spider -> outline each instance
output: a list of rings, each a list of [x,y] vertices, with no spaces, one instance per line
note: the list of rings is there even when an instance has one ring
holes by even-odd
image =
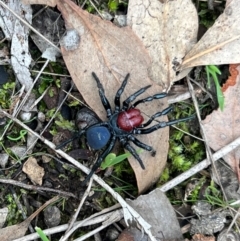
[[[159,93],[137,101],[131,104],[136,98],[147,90],[151,85],[142,88],[131,95],[127,99],[122,102],[122,108],[120,102],[120,98],[127,84],[130,74],[127,74],[116,94],[114,101],[116,110],[112,111],[110,104],[104,93],[104,89],[99,79],[93,71],[92,75],[96,82],[99,92],[99,94],[102,104],[106,111],[108,120],[104,122],[100,122],[87,127],[79,131],[77,135],[58,146],[57,150],[75,139],[85,135],[88,144],[92,149],[97,150],[103,149],[104,150],[81,185],[85,185],[97,169],[98,169],[105,158],[112,150],[117,140],[118,140],[123,147],[130,152],[139,163],[142,169],[146,169],[140,157],[137,153],[135,149],[131,146],[129,142],[133,143],[139,147],[150,152],[153,157],[156,152],[152,147],[142,142],[135,137],[137,135],[148,134],[161,128],[192,119],[192,116],[180,119],[178,119],[166,122],[160,122],[150,127],[144,128],[151,124],[155,118],[168,114],[172,109],[171,105],[162,111],[156,113],[152,116],[143,124],[144,119],[140,111],[136,106],[142,103],[151,101],[155,99],[160,99],[166,97],[167,93]]]

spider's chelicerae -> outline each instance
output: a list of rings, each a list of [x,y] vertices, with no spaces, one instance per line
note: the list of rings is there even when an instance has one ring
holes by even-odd
[[[105,158],[112,150],[117,140],[121,143],[121,145],[133,155],[143,169],[146,169],[141,159],[134,148],[130,145],[129,141],[141,148],[150,152],[154,156],[156,152],[152,147],[142,142],[136,138],[136,135],[148,134],[161,128],[191,119],[193,117],[188,117],[167,122],[159,122],[151,127],[145,128],[152,123],[155,118],[168,114],[172,110],[172,106],[167,108],[154,114],[143,124],[144,119],[139,109],[136,109],[136,106],[142,103],[151,101],[155,99],[160,99],[166,97],[167,93],[159,93],[137,101],[131,104],[136,98],[147,90],[151,85],[142,88],[130,96],[120,104],[120,97],[124,90],[130,74],[127,74],[115,96],[114,102],[116,110],[112,111],[110,104],[104,93],[104,89],[99,79],[96,74],[92,72],[93,77],[97,83],[98,88],[101,101],[106,111],[108,120],[105,122],[100,122],[87,127],[79,131],[77,135],[56,147],[60,148],[75,139],[85,134],[88,145],[95,150],[103,149],[102,153],[99,157],[84,181],[81,185],[85,185],[86,183],[91,177],[101,164]]]

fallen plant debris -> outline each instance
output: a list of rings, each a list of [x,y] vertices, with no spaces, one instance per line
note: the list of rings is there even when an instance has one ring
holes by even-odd
[[[216,151],[220,149],[228,144],[238,137],[240,134],[239,132],[238,121],[240,117],[238,108],[239,106],[239,91],[240,79],[239,81],[240,76],[234,74],[236,84],[227,88],[224,92],[225,102],[224,111],[217,110],[210,114],[206,118],[203,122],[203,125],[207,135],[208,142],[211,148]],[[237,175],[239,180],[240,175],[239,172],[239,149],[236,149],[235,151],[223,157],[226,162],[227,162]],[[239,73],[240,66],[234,68],[236,73]]]
[[[61,102],[66,99],[65,94],[58,98],[64,91],[70,90],[70,79],[67,86],[63,87],[65,80],[58,80],[58,74],[50,80],[45,77],[39,78],[45,68],[54,76],[55,72],[59,67],[48,60],[53,59],[60,53],[59,48],[50,41],[59,42],[50,33],[53,29],[60,35],[64,32],[63,20],[66,26],[66,36],[61,39],[61,53],[73,80],[78,89],[78,99],[88,104],[102,121],[106,120],[105,112],[96,93],[96,86],[91,76],[91,71],[96,71],[104,86],[105,94],[113,106],[115,94],[127,73],[131,74],[128,87],[123,95],[123,100],[144,86],[153,85],[142,97],[153,96],[171,88],[173,82],[185,76],[194,67],[200,65],[226,64],[231,63],[235,64],[240,62],[238,51],[240,34],[239,13],[237,0],[228,1],[224,11],[197,44],[198,14],[191,0],[165,1],[129,1],[127,21],[128,26],[119,28],[111,22],[89,13],[92,8],[87,8],[89,12],[83,10],[70,0],[24,0],[29,4],[49,4],[58,8],[65,20],[60,19],[58,32],[59,11],[56,15],[53,8],[38,17],[39,24],[50,24],[52,28],[46,27],[46,35],[51,37],[51,41],[47,40],[35,30],[35,41],[39,41],[38,36],[48,42],[47,47],[40,46],[42,52],[50,48],[46,63],[37,62],[32,64],[41,70],[33,81],[29,69],[31,56],[27,43],[29,28],[33,30],[32,26],[25,27],[26,22],[22,23],[18,16],[11,15],[4,2],[0,1],[0,15],[5,17],[1,27],[5,27],[4,23],[11,22],[7,26],[11,31],[11,60],[19,63],[23,69],[13,68],[18,79],[27,80],[15,86],[4,87],[15,94],[15,90],[20,92],[16,102],[10,102],[0,109],[1,116],[9,118],[9,122],[3,121],[4,125],[1,141],[2,152],[8,153],[7,159],[1,164],[2,169],[0,174],[12,179],[0,179],[1,183],[15,185],[32,191],[30,195],[40,197],[48,192],[55,192],[70,198],[61,204],[63,208],[57,208],[57,223],[62,222],[59,210],[65,214],[65,207],[71,215],[75,212],[74,220],[59,231],[67,230],[61,241],[76,237],[76,230],[87,223],[88,217],[75,227],[75,222],[80,211],[90,216],[91,212],[117,201],[121,205],[122,209],[101,219],[102,225],[92,232],[81,235],[81,240],[87,239],[95,232],[102,230],[123,218],[127,227],[125,231],[134,230],[145,239],[155,240],[182,238],[181,230],[169,201],[160,190],[166,191],[211,164],[207,159],[190,169],[174,183],[174,179],[148,194],[128,203],[124,199],[125,195],[133,195],[136,190],[130,192],[118,183],[128,182],[128,172],[124,181],[116,179],[103,179],[94,174],[88,188],[84,193],[79,183],[84,178],[79,170],[89,174],[89,169],[83,165],[85,159],[91,161],[98,153],[86,151],[85,141],[80,141],[80,152],[71,153],[76,157],[78,153],[82,162],[77,161],[61,150],[55,150],[55,144],[61,142],[61,128],[69,129],[64,134],[65,138],[71,138],[71,132],[75,127],[73,123],[77,103],[67,101],[68,105],[61,107]],[[214,141],[209,145],[217,152],[213,154],[213,162],[236,148],[236,152],[225,157],[239,177],[238,149],[239,141],[237,134],[238,79],[238,66],[231,66],[231,80],[224,85],[224,93],[226,100],[224,111],[225,116],[218,115],[219,110],[208,116],[205,121],[217,114],[213,125],[206,127],[208,135],[212,135],[208,127],[212,131],[222,125],[228,133],[216,131],[220,138],[228,140],[215,147]],[[148,191],[158,180],[166,164],[168,149],[169,131],[165,129],[139,139],[157,149],[157,155],[153,158],[146,152],[140,153],[147,170],[142,170],[133,158],[128,158],[136,176],[139,194]],[[193,236],[192,240],[211,240],[216,237],[205,237],[203,233],[212,235],[222,230],[226,223],[226,213],[222,212],[215,220],[201,217],[202,222],[193,222],[192,233],[202,233]],[[33,217],[33,214],[23,222],[0,230],[0,239],[4,235],[3,241],[23,237],[16,241],[23,241],[25,232]],[[167,107],[167,101],[163,99],[141,104],[141,111],[147,118]],[[28,5],[24,6],[19,2],[16,12],[30,22],[31,10]],[[3,189],[0,185],[1,198],[10,189],[15,196],[23,194],[10,188]],[[108,1],[108,7],[116,12],[118,1]],[[39,150],[46,152],[51,156],[31,157]],[[79,120],[76,129],[85,125],[85,121]],[[101,185],[105,191],[97,190],[95,182]],[[25,169],[31,160],[33,165],[30,171]],[[14,1],[10,0],[8,6],[14,10]],[[22,183],[30,181],[43,187]],[[21,57],[14,61],[14,51]],[[72,164],[67,166],[60,157],[65,159]],[[94,198],[98,195],[104,197],[104,201]],[[22,37],[15,42],[15,33]],[[82,199],[75,213],[77,200]],[[209,230],[202,226],[203,223],[211,226]],[[186,115],[184,107],[179,117]],[[46,234],[54,234],[54,230],[47,230]],[[158,121],[167,121],[167,118],[161,117]],[[39,237],[33,234],[29,240]],[[42,16],[46,16],[45,21],[41,22]],[[8,150],[8,144],[15,149]],[[45,146],[40,141],[35,145],[37,139],[41,140]],[[44,31],[39,25],[33,25]],[[192,115],[193,108],[187,114]],[[36,167],[40,168],[36,176]],[[57,112],[61,109],[62,116]],[[180,166],[183,159],[179,158]],[[106,193],[112,194],[111,199]],[[230,138],[224,138],[229,133]],[[185,143],[192,142],[190,138]],[[229,102],[231,96],[233,103]],[[27,138],[28,144],[24,146]],[[7,92],[2,92],[4,97]],[[40,111],[43,115],[40,119]],[[231,145],[227,149],[226,144]],[[20,174],[16,170],[18,166]]]
[[[127,20],[128,25],[132,28],[133,32],[141,39],[149,54],[152,61],[149,71],[149,75],[152,80],[163,87],[165,90],[169,90],[174,81],[178,80],[184,77],[192,69],[188,69],[181,73],[182,69],[180,67],[180,73],[176,74],[176,70],[181,66],[182,60],[197,42],[198,24],[198,17],[196,9],[191,0],[181,0],[176,2],[172,1],[151,1],[151,4],[147,4],[147,1],[136,0],[134,1],[129,1]],[[189,17],[182,17],[183,12]]]
[[[226,91],[228,87],[233,86],[235,85],[237,80],[237,76],[239,75],[239,72],[237,68],[238,68],[239,64],[230,64],[229,67],[229,71],[230,75],[225,84],[223,84],[222,89],[223,93],[224,92]]]
[[[29,225],[34,218],[46,207],[51,204],[55,202],[60,198],[56,196],[48,201],[44,204],[30,216],[24,221],[22,223],[4,228],[1,229],[0,235],[0,239],[3,241],[11,241],[15,239],[20,238],[25,234],[27,230]]]

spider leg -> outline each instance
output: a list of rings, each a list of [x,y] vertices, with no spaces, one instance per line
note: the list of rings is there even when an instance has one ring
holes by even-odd
[[[106,156],[110,153],[114,146],[116,142],[116,136],[113,136],[111,141],[108,146],[100,156],[93,166],[91,170],[85,179],[81,184],[81,186],[85,186],[86,184],[101,164]]]
[[[134,108],[141,103],[143,103],[151,101],[155,99],[159,99],[163,98],[167,96],[167,93],[158,93],[160,94],[156,94],[152,96],[150,96],[146,98],[139,100],[134,103],[133,104],[131,107],[132,108]]]
[[[189,117],[174,120],[167,122],[161,122],[157,124],[152,126],[152,127],[145,129],[140,129],[136,128],[133,130],[133,134],[148,134],[155,131],[156,130],[160,129],[161,128],[165,128],[163,127],[170,126],[176,124],[180,122],[186,121],[194,118],[196,116],[194,115]]]
[[[84,133],[85,135],[86,129],[84,129],[78,132],[71,138],[62,143],[55,147],[57,148],[54,149],[59,149],[65,146],[69,143],[78,138],[80,138]]]
[[[97,83],[97,86],[99,90],[99,95],[102,103],[107,113],[107,117],[109,118],[112,114],[111,107],[109,102],[105,95],[103,86],[102,85],[99,79],[95,73],[93,72],[92,71],[92,75]]]
[[[131,74],[127,74],[125,78],[117,92],[115,98],[114,103],[115,101],[115,113],[118,112],[119,112],[120,108],[120,99],[121,95],[123,92],[127,83],[128,79],[130,75]]]
[[[121,144],[122,144],[124,148],[130,152],[139,163],[142,169],[145,169],[145,167],[141,159],[134,148],[127,142],[126,138],[123,138],[119,140]]]
[[[123,108],[121,109],[126,110],[129,108],[129,103],[133,101],[140,95],[146,91],[150,86],[151,88],[151,85],[149,85],[147,86],[142,88],[134,93],[130,96],[124,101],[123,102]]]
[[[142,124],[139,126],[137,127],[139,128],[143,128],[151,124],[153,120],[160,116],[168,114],[172,109],[172,106],[170,106],[168,107],[162,111],[160,112],[155,113],[153,116],[151,116],[147,122]]]
[[[143,143],[133,136],[131,134],[130,136],[129,134],[128,139],[131,141],[137,146],[141,148],[150,152],[151,152],[151,155],[154,156],[155,156],[156,152],[152,147],[144,143]]]

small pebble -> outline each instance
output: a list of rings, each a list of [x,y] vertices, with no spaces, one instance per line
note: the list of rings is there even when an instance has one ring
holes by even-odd
[[[49,227],[54,227],[58,225],[60,223],[61,219],[60,210],[55,206],[51,206],[47,207],[44,211],[44,218],[45,224]]]

